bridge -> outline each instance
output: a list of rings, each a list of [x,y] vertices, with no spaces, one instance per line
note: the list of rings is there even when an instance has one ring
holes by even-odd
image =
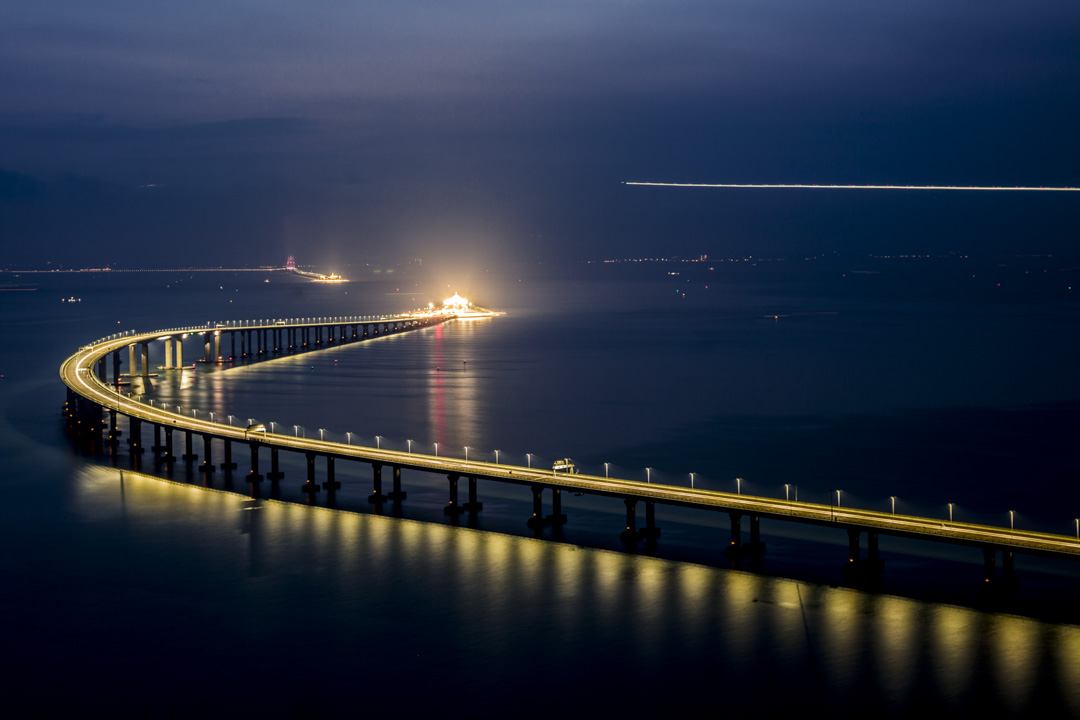
[[[402,470],[441,474],[448,479],[447,515],[478,512],[484,507],[476,492],[479,480],[528,486],[532,494],[532,513],[526,522],[536,528],[568,522],[560,504],[563,491],[615,498],[625,504],[626,521],[620,535],[628,544],[661,536],[654,517],[657,504],[729,514],[731,533],[725,552],[732,557],[760,558],[765,550],[760,528],[761,518],[836,528],[848,534],[847,568],[856,573],[874,576],[883,571],[877,545],[881,534],[978,548],[983,552],[984,581],[1009,587],[1014,583],[1014,553],[1080,560],[1080,538],[914,516],[674,486],[524,466],[467,460],[291,436],[267,431],[263,425],[235,426],[209,418],[189,417],[123,394],[124,377],[150,375],[148,345],[159,341],[165,345],[165,369],[181,367],[184,340],[201,342],[203,363],[267,359],[297,352],[312,351],[428,327],[457,318],[452,310],[390,316],[363,316],[237,321],[155,331],[119,333],[83,346],[63,363],[59,373],[69,392],[64,412],[73,434],[89,448],[117,447],[122,433],[118,417],[127,417],[128,448],[133,460],[143,453],[142,424],[152,427],[154,457],[163,464],[175,463],[173,431],[184,433],[185,451],[180,458],[191,466],[198,458],[193,444],[201,438],[203,459],[198,471],[213,474],[212,441],[220,443],[223,461],[216,467],[231,476],[238,466],[233,460],[233,442],[248,447],[251,468],[243,476],[256,489],[265,478],[276,488],[284,476],[279,465],[280,451],[305,454],[307,475],[301,488],[311,504],[323,489],[331,499],[341,486],[334,478],[337,461],[366,463],[372,468],[371,503],[402,502],[407,496],[401,485]],[[264,478],[260,470],[260,454],[269,451],[270,470]],[[129,354],[129,374],[120,374],[121,354]],[[324,459],[324,481],[317,482],[316,459]],[[391,489],[384,493],[383,470],[391,471]],[[743,518],[749,522],[749,542],[742,541]],[[468,493],[463,503],[458,492],[462,480]],[[644,508],[644,525],[638,525],[638,504]],[[997,577],[997,553],[1002,555],[1002,575]],[[862,537],[866,535],[866,557],[862,556]],[[545,492],[551,512],[545,515]],[[223,343],[232,353],[222,357]]]

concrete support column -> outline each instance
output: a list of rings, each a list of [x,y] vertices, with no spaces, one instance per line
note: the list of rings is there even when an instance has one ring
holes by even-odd
[[[730,538],[729,550],[733,552],[739,551],[741,547],[741,513],[735,512],[729,513],[731,530],[730,529],[731,540]]]
[[[237,468],[237,464],[232,461],[232,451],[231,447],[232,443],[232,439],[226,438],[223,442],[223,461],[219,467],[228,475],[231,475],[231,471]]]
[[[645,538],[650,540],[659,538],[661,534],[660,528],[656,527],[655,520],[655,503],[652,501],[645,501],[645,526],[639,530],[640,535]]]
[[[860,531],[855,528],[848,528],[849,548],[849,564],[853,564],[858,563],[860,556]]]
[[[316,457],[315,453],[310,452],[306,453],[307,465],[307,477],[306,481],[301,487],[301,491],[308,495],[309,500],[312,498],[314,493],[318,493],[321,489],[315,481],[315,461]]]
[[[531,485],[531,490],[533,498],[533,508],[532,513],[527,523],[529,527],[537,528],[542,527],[549,522],[543,517],[542,510],[542,495],[544,487],[541,485]]]
[[[458,485],[459,475],[452,473],[448,475],[449,487],[449,504],[444,509],[444,513],[450,515],[458,515],[462,510],[458,502]]]
[[[171,426],[163,426],[164,438],[165,443],[164,450],[161,460],[170,466],[176,459],[173,453],[173,430]]]
[[[1002,550],[1003,567],[1002,580],[1007,583],[1012,583],[1015,581],[1014,572],[1014,561],[1013,552],[1010,550]]]
[[[221,357],[221,348],[220,350],[221,340],[220,331],[215,331],[213,341],[214,343],[213,360],[215,363],[219,361]]]
[[[471,512],[475,512],[481,510],[483,506],[483,503],[478,501],[477,496],[477,479],[473,476],[468,476],[468,501],[463,505],[463,509]]]
[[[392,473],[392,490],[388,495],[389,498],[397,502],[406,498],[407,493],[401,490],[401,468],[398,466],[394,466]]]
[[[115,446],[119,444],[119,439],[122,433],[118,425],[118,412],[114,409],[109,409],[109,433],[106,443],[115,448]]]
[[[133,455],[141,455],[144,451],[141,440],[141,420],[137,418],[129,418],[129,439],[128,437],[129,452]]]
[[[624,503],[626,507],[626,527],[620,536],[622,540],[629,542],[637,541],[640,537],[636,527],[636,508],[637,500],[632,498],[624,498]]]
[[[153,443],[151,449],[155,456],[160,459],[160,453],[163,448],[161,435],[162,431],[162,425],[158,423],[153,423]]]
[[[133,343],[128,346],[129,361],[128,376],[133,377],[137,375],[136,345]]]
[[[382,479],[382,463],[372,463],[373,477],[373,491],[368,497],[369,502],[382,502],[386,500],[387,496],[383,494]]]
[[[251,462],[251,469],[246,478],[250,483],[257,483],[261,482],[263,478],[259,471],[259,444],[256,442],[249,442]]]
[[[868,559],[871,563],[875,563],[879,561],[879,544],[878,533],[873,531],[867,531]]]
[[[186,463],[190,464],[199,457],[193,452],[193,440],[191,431],[185,431],[185,452],[182,458]]]
[[[989,547],[983,547],[984,561],[984,582],[989,583],[993,582],[996,578],[996,549]]]
[[[332,456],[327,456],[326,463],[327,480],[321,486],[329,492],[331,496],[341,487],[340,482],[336,481],[335,476],[335,458]]]
[[[175,364],[177,368],[183,368],[183,336],[180,337],[175,340]]]
[[[149,344],[148,340],[141,343],[141,373],[142,377],[147,378],[150,376],[149,353]]]
[[[119,390],[120,384],[120,370],[121,362],[120,351],[118,349],[112,353],[112,360],[113,370],[112,377],[114,386]]]
[[[230,360],[234,360],[237,358],[236,349],[236,331],[232,331],[230,334]]]
[[[199,471],[211,475],[214,471],[214,465],[211,461],[211,435],[203,435],[203,462],[200,466]]]
[[[756,515],[750,515],[750,541],[743,546],[744,550],[750,553],[753,558],[758,558],[765,553],[765,544],[761,541],[760,526],[760,516]]]
[[[561,510],[561,488],[555,487],[552,490],[552,514],[547,517],[547,521],[554,526],[560,526],[566,523],[567,517]]]
[[[284,477],[284,473],[279,470],[279,449],[275,447],[271,447],[271,472],[267,474],[267,478],[276,483]]]
[[[171,337],[167,337],[164,341],[164,369],[173,369],[173,341]]]

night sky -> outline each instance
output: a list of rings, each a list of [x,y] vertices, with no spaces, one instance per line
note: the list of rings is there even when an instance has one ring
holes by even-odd
[[[732,183],[1080,185],[1080,5],[1073,0],[871,3],[851,1],[605,2],[293,2],[5,0],[0,12],[0,267],[87,266],[155,267],[281,264],[287,254],[324,268],[452,257],[475,264],[697,254],[787,256],[905,252],[1063,253],[1076,246],[1080,195],[706,190],[625,187],[623,180]]]

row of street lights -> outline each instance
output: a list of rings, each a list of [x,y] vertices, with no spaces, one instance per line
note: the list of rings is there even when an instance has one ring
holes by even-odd
[[[954,503],[948,502],[947,506],[948,520],[951,524],[954,520]],[[835,492],[835,503],[837,508],[841,508],[842,489],[836,489],[830,492]],[[306,430],[302,436],[300,432],[305,430],[303,426],[294,423],[294,436],[306,438]],[[792,502],[791,491],[793,484],[785,483],[785,501]],[[1015,510],[1008,510],[1010,529],[1015,531]],[[896,515],[896,496],[889,496],[891,514]],[[1080,541],[1080,518],[1075,518],[1074,523],[1077,540]],[[737,495],[741,495],[742,477],[735,477]],[[604,462],[604,478],[610,478],[610,462]],[[695,489],[695,472],[690,472],[689,476],[691,489]],[[494,449],[495,465],[500,464],[500,450]],[[377,449],[381,449],[382,435],[374,436]],[[646,467],[646,481],[651,484],[651,467]],[[406,439],[408,453],[412,453],[413,439]],[[464,446],[465,462],[469,462],[469,454],[470,446]],[[527,467],[531,469],[532,453],[525,453],[527,460]],[[435,457],[438,457],[440,443],[433,443]],[[347,444],[351,445],[353,432],[346,432]],[[228,424],[232,426],[235,416],[227,414]],[[794,502],[798,502],[798,485],[794,484],[795,495]],[[215,423],[215,412],[208,412],[210,421]],[[319,428],[320,440],[324,439],[325,429]],[[181,414],[182,406],[175,405],[177,414]],[[197,418],[198,409],[192,409],[192,416]],[[271,420],[271,434],[275,429],[276,423]],[[249,426],[254,423],[254,418],[248,418]],[[149,404],[154,407],[154,399],[148,399]],[[163,404],[163,409],[168,407]]]

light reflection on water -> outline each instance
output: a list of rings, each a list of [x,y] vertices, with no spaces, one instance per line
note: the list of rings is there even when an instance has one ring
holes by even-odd
[[[726,674],[753,684],[779,676],[795,690],[805,685],[842,698],[865,692],[886,701],[895,713],[933,700],[955,707],[987,693],[1007,711],[1020,715],[1052,698],[1067,713],[1080,713],[1080,628],[750,574],[468,529],[249,498],[88,465],[78,475],[71,507],[83,523],[122,526],[132,545],[165,543],[163,560],[194,554],[217,584],[240,596],[247,612],[237,619],[258,650],[261,636],[278,636],[287,617],[332,618],[336,631],[370,633],[375,643],[392,637],[425,658],[448,654],[459,663],[422,659],[412,668],[422,679],[455,678],[470,670],[486,675],[481,685],[514,675],[511,659],[526,653],[530,667],[589,673],[617,661],[666,677]],[[304,608],[281,604],[281,587],[301,586]],[[339,669],[369,662],[349,654]],[[765,707],[787,704],[783,697],[760,699]]]

